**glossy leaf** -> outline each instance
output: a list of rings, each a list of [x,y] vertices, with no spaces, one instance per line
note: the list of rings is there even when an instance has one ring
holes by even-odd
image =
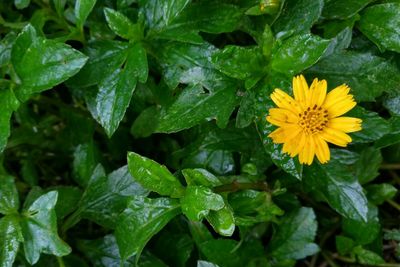
[[[346,19],[352,16],[361,10],[373,0],[326,0],[324,6],[322,14],[324,18],[329,19]]]
[[[207,169],[203,169],[197,168],[199,169],[186,169],[182,170],[182,173],[185,178],[187,184],[190,185],[202,185],[208,187],[214,187],[220,185],[221,185],[221,181],[214,175],[206,170]]]
[[[56,204],[58,195],[56,191],[51,191],[35,200],[24,213],[26,217],[21,221],[22,232],[24,239],[24,249],[26,260],[31,264],[35,264],[39,259],[41,253],[52,254],[60,257],[68,254],[71,252],[71,248],[58,236],[57,229],[56,214],[54,208]]]
[[[258,47],[245,48],[238,46],[226,46],[223,50],[215,52],[212,56],[212,62],[217,69],[228,76],[231,77],[242,80],[245,80],[255,76],[259,78],[263,75],[263,70],[265,63],[262,56],[261,52]]]
[[[76,147],[74,154],[73,166],[74,180],[80,185],[86,187],[89,181],[95,167],[97,163],[94,149],[95,150],[93,142],[89,142],[91,143],[82,144]]]
[[[76,0],[75,5],[74,12],[76,19],[76,23],[78,28],[82,28],[87,18],[96,4],[96,0]]]
[[[20,104],[18,100],[16,98],[13,91],[6,89],[5,91],[0,85],[0,153],[2,153],[6,146],[8,138],[10,134],[10,120],[12,116],[13,111],[14,111],[18,108]]]
[[[400,53],[400,12],[399,14],[400,7],[400,3],[385,3],[371,6],[365,9],[362,14],[361,19],[358,25],[359,29],[372,41],[382,50],[386,49]]]
[[[365,149],[360,152],[359,157],[357,160],[356,165],[355,174],[361,184],[365,184],[371,181],[376,178],[379,174],[380,165],[381,165],[383,159],[382,158],[380,151],[371,147]]]
[[[362,222],[355,220],[348,219],[344,219],[343,222],[342,227],[345,234],[353,239],[357,244],[364,245],[368,244],[374,241],[378,236],[380,234],[381,228],[378,215],[378,211],[377,206],[369,205],[368,209],[367,220],[366,222]]]
[[[386,134],[390,133],[391,128],[389,122],[385,120],[376,113],[375,112],[371,112],[361,107],[356,107],[347,114],[347,116],[356,117],[362,119],[362,131],[351,134],[354,143],[364,143],[373,141],[377,140],[382,137]]]
[[[131,196],[146,196],[149,192],[136,183],[133,179],[128,170],[127,166],[122,167],[107,175],[104,173],[104,169],[100,166],[97,166],[81,199],[78,210],[75,215],[92,220],[99,224],[110,228],[114,228],[118,220],[118,216],[125,208]]]
[[[0,175],[0,185],[1,183],[0,192],[0,214],[6,215],[9,214],[15,213],[18,211],[19,207],[19,198],[17,190],[14,179],[12,176]]]
[[[158,236],[154,243],[155,246],[153,251],[157,251],[157,255],[165,262],[170,266],[183,267],[187,266],[187,263],[191,256],[194,250],[194,242],[189,234],[180,232],[172,231],[167,230],[169,229],[164,229]],[[175,242],[171,242],[172,239]]]
[[[14,0],[14,2],[15,6],[19,9],[23,9],[29,6],[30,2],[30,0]]]
[[[329,205],[343,216],[347,218],[359,221],[367,221],[368,206],[367,200],[361,186],[354,175],[348,170],[351,170],[351,166],[346,167],[342,162],[342,159],[347,165],[346,153],[343,153],[343,155],[331,154],[331,159],[328,164],[323,165],[315,164],[310,167],[304,168],[304,177],[307,177],[304,181],[307,188],[318,193],[323,199],[327,201]]]
[[[319,248],[317,244],[313,243],[316,235],[317,223],[314,211],[310,208],[304,208],[304,207],[286,215],[281,222],[268,245],[267,251],[270,255],[278,260],[291,259],[301,259],[319,252]]]
[[[357,257],[358,261],[360,264],[369,265],[373,265],[385,264],[384,258],[383,260],[382,257],[375,253],[369,250],[365,249],[360,246],[358,246],[353,250]]]
[[[303,35],[296,35],[290,38],[283,41],[274,48],[272,55],[271,63],[271,67],[275,70],[280,72],[293,74],[298,73],[307,68],[315,64],[322,56],[326,50],[329,44],[329,40],[325,40],[317,36],[309,34],[305,34]]]
[[[139,197],[134,197],[122,214],[120,215],[118,224],[116,229],[115,234],[122,259],[126,259],[134,255],[136,256],[136,261],[137,261],[143,249],[149,240],[157,233],[173,218],[181,212],[178,201],[170,198],[160,198],[154,199]],[[135,239],[135,243],[131,241]]]
[[[129,170],[134,180],[141,184],[142,186],[151,191],[157,192],[159,194],[165,196],[178,197],[182,197],[184,188],[176,177],[174,177],[166,167],[148,158],[142,156],[133,152],[128,152],[128,164]]]
[[[309,31],[311,27],[318,19],[321,14],[323,5],[323,0],[301,0],[297,1],[293,0],[285,1],[285,6],[281,14],[273,26],[273,29],[278,38],[285,38],[295,34],[310,32]]]
[[[20,80],[20,87],[16,89],[16,95],[21,100],[27,100],[31,94],[37,93],[49,89],[73,76],[86,64],[87,56],[65,44],[43,38],[38,36],[35,29],[29,23],[18,36],[12,49],[11,56],[12,63],[17,74]]]
[[[187,86],[171,106],[161,112],[158,125],[156,132],[168,133],[180,131],[192,127],[205,121],[215,119],[218,126],[222,128],[226,127],[230,116],[237,102],[234,88],[228,88],[219,90],[215,92],[206,92],[201,85]]]
[[[123,63],[126,60],[128,48],[128,44],[124,42],[105,40],[97,40],[92,42],[91,42],[87,49],[83,52],[90,57],[89,58],[87,64],[73,77],[67,81],[67,84],[72,87],[87,87],[98,84],[106,77],[110,75],[110,71],[119,68]]]
[[[110,28],[118,35],[123,38],[130,40],[140,40],[142,37],[143,33],[142,33],[139,25],[137,24],[133,24],[126,16],[119,12],[109,8],[105,8],[104,11],[105,17]]]
[[[385,183],[381,183],[383,184],[374,184],[366,186],[367,196],[368,200],[374,204],[379,205],[383,204],[386,200],[390,200],[391,199],[395,196],[398,191],[393,185]]]
[[[23,241],[20,225],[17,217],[12,215],[11,215],[0,218],[0,223],[0,267],[12,267],[18,251],[19,243]]]
[[[320,79],[327,79],[330,89],[343,83],[348,84],[357,101],[372,101],[384,92],[394,92],[396,89],[400,81],[400,75],[396,66],[380,57],[375,56],[369,53],[362,53],[346,51],[341,53],[332,54],[332,55],[321,60],[307,71],[307,74],[312,77],[317,77]]]
[[[209,214],[210,210],[218,211],[222,209],[225,205],[223,198],[218,194],[213,193],[211,189],[203,186],[190,186],[190,185],[186,188],[184,196],[180,198],[180,202],[182,207],[182,212],[191,220],[198,221],[205,217],[205,216]]]
[[[216,232],[223,236],[232,236],[235,230],[235,220],[233,212],[230,206],[225,202],[225,206],[221,209],[217,211],[211,210],[209,211],[208,215],[205,216],[207,220]]]
[[[94,115],[95,119],[103,126],[108,136],[111,137],[117,129],[120,123],[123,118],[131,100],[132,95],[136,87],[137,79],[136,75],[137,69],[138,51],[138,49],[142,49],[140,45],[134,45],[128,49],[128,55],[124,67],[121,69],[112,70],[110,74],[99,84],[99,88],[95,98],[96,107],[96,111]]]

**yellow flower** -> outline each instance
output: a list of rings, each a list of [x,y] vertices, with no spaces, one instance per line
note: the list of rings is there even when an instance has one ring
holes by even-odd
[[[270,123],[279,127],[267,137],[271,137],[274,143],[283,143],[283,152],[288,154],[292,157],[299,156],[299,163],[310,165],[313,161],[315,154],[321,163],[327,163],[330,159],[330,152],[327,142],[343,147],[346,147],[352,140],[350,136],[345,133],[360,131],[362,120],[357,118],[347,117],[339,117],[353,108],[356,104],[352,95],[349,94],[350,88],[344,84],[339,86],[331,91],[327,95],[327,84],[326,80],[319,81],[316,77],[309,88],[304,77],[301,75],[293,78],[293,87],[294,99],[290,96],[280,89],[275,89],[271,96],[271,98],[278,108],[271,108],[266,119]]]

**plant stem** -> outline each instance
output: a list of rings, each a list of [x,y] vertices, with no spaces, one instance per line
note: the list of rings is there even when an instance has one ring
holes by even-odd
[[[59,265],[59,267],[65,267],[65,265],[63,261],[62,257],[56,257]]]
[[[382,164],[380,167],[380,169],[392,170],[396,170],[400,169],[400,164]]]
[[[323,252],[321,252],[321,254],[329,265],[332,267],[339,267],[332,259],[327,253]]]
[[[390,199],[386,200],[386,202],[387,202],[393,207],[399,211],[400,211],[400,205],[394,201]]]

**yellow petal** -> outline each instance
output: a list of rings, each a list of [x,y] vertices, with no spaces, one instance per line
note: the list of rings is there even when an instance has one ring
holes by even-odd
[[[316,155],[321,164],[327,163],[330,159],[330,151],[327,142],[319,135],[315,135],[314,138],[316,151]]]
[[[314,141],[312,136],[306,136],[306,138],[304,146],[300,152],[299,155],[299,161],[302,165],[303,164],[311,165],[312,162],[315,154],[315,146]]]
[[[272,138],[273,142],[276,143],[284,143],[285,141],[283,128],[279,128],[277,129],[268,135],[268,137]]]
[[[344,84],[337,87],[328,93],[323,104],[323,107],[326,109],[334,105],[343,98],[345,98],[348,94],[350,90],[350,88],[346,85]]]
[[[324,102],[326,96],[327,88],[327,84],[326,80],[324,80],[318,81],[318,80],[310,87],[311,99],[310,106],[315,106],[313,105],[320,107]]]
[[[291,140],[292,148],[293,148],[289,153],[291,157],[294,157],[299,154],[300,150],[301,152],[303,148],[305,143],[306,137],[304,133],[302,132],[301,131],[298,135]]]
[[[295,114],[291,111],[286,109],[278,108],[271,108],[269,111],[269,116],[273,118],[274,119],[279,120],[283,122],[293,123],[297,123],[299,118],[298,115]]]
[[[321,134],[321,137],[326,141],[334,144],[339,146],[346,147],[348,143],[350,143],[352,140],[350,136],[343,132],[332,128],[326,127]]]
[[[347,97],[343,98],[343,99],[327,109],[328,110],[328,114],[330,118],[334,118],[342,115],[346,113],[356,106],[356,102],[354,100],[352,95],[347,95]]]
[[[300,75],[295,77],[294,76],[292,84],[294,96],[295,100],[299,102],[300,104],[305,105],[306,100],[306,92],[309,90],[308,87],[307,83],[303,75]]]
[[[346,133],[359,131],[363,128],[361,126],[362,120],[358,118],[346,117],[337,117],[339,118],[334,118],[329,120],[328,125],[328,127],[333,128]]]
[[[279,89],[275,89],[273,93],[271,94],[271,98],[273,101],[278,107],[293,111],[295,113],[299,113],[300,109],[299,105],[298,104],[293,98],[283,91]]]

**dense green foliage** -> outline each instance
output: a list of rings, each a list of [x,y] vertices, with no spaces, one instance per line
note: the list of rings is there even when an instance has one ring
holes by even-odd
[[[0,7],[0,266],[74,266],[208,267],[373,266],[400,266],[400,205],[395,201],[400,178],[400,1],[345,0],[21,0],[2,1]],[[270,94],[277,87],[291,94],[291,77],[303,73],[309,82],[315,77],[327,80],[329,89],[344,83],[348,84],[359,105],[348,114],[363,120],[362,131],[351,134],[353,141],[346,149],[331,145],[331,159],[328,164],[314,163],[307,167],[282,152],[282,147],[267,137],[275,128],[264,119],[272,106]]]

